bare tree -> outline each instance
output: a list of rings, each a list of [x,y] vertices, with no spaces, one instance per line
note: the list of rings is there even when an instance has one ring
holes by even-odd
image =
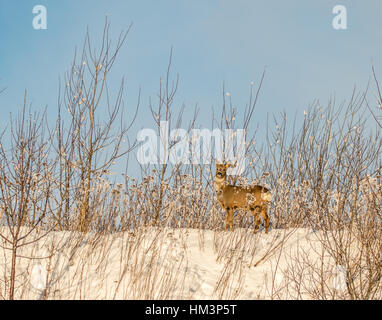
[[[372,64],[372,69],[373,79],[374,79],[377,91],[376,99],[377,101],[377,112],[372,111],[372,107],[371,109],[368,103],[367,106],[373,117],[379,126],[380,127],[382,128],[382,115],[377,115],[377,113],[382,111],[382,96],[378,80],[377,79],[374,67]]]
[[[51,215],[53,210],[50,198],[53,191],[54,171],[54,163],[49,158],[51,142],[51,136],[47,135],[45,129],[45,112],[32,114],[26,112],[26,98],[24,98],[24,107],[16,120],[11,116],[9,132],[9,136],[2,134],[0,141],[0,177],[1,211],[0,224],[7,227],[8,232],[0,233],[0,237],[4,240],[5,250],[11,250],[11,270],[9,288],[9,299],[13,300],[15,296],[16,266],[18,256],[17,252],[22,247],[37,241],[50,232],[45,219]],[[45,229],[38,233],[40,227]]]
[[[57,124],[56,147],[60,167],[59,174],[59,209],[57,215],[61,228],[68,224],[72,211],[76,211],[78,219],[75,223],[80,231],[87,231],[91,222],[92,190],[95,180],[106,176],[116,161],[134,148],[135,143],[128,140],[127,133],[136,118],[139,105],[139,99],[135,110],[128,124],[123,121],[124,116],[123,109],[124,102],[123,97],[124,81],[122,81],[113,103],[109,91],[107,80],[110,71],[131,27],[125,32],[121,32],[114,49],[109,38],[109,24],[106,19],[100,47],[98,51],[92,49],[89,32],[87,32],[82,52],[79,60],[75,54],[71,69],[65,78],[65,86],[63,99],[59,98],[59,111]],[[69,114],[68,125],[62,113],[63,105]],[[118,131],[113,127],[120,121]]]

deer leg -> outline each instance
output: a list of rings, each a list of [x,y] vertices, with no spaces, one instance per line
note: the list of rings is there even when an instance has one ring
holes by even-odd
[[[254,233],[255,235],[260,227],[261,221],[260,215],[259,217],[259,212],[253,208],[250,208],[251,212],[252,216],[253,214],[254,220],[254,224],[255,224],[254,229]]]
[[[265,232],[266,233],[268,233],[269,225],[269,220],[268,209],[266,205],[263,205],[261,209],[261,215],[264,220]]]
[[[226,232],[229,226],[230,231],[234,230],[233,229],[233,208],[227,207],[226,208],[226,215],[225,226],[225,230]]]

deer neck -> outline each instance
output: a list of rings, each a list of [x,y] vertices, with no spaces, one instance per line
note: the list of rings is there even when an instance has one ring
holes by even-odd
[[[221,178],[215,177],[216,189],[218,190],[222,190],[223,188],[226,184],[226,180],[225,178]]]

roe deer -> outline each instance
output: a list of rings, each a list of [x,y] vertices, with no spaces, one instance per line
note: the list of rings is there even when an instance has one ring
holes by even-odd
[[[270,190],[265,187],[257,185],[253,186],[244,187],[229,185],[226,180],[228,168],[234,166],[228,163],[229,164],[216,164],[216,174],[215,179],[217,195],[218,200],[223,209],[226,211],[225,230],[229,228],[233,231],[233,217],[235,209],[242,209],[248,211],[250,210],[254,218],[255,226],[254,233],[256,233],[260,227],[261,221],[260,214],[264,220],[265,233],[268,233],[269,226],[268,205],[272,198]]]

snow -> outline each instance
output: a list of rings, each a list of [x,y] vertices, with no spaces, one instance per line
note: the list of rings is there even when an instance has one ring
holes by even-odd
[[[19,299],[268,299],[273,298],[280,299],[310,298],[302,288],[298,289],[295,282],[291,281],[290,275],[298,270],[297,257],[308,257],[313,264],[320,262],[320,242],[317,238],[317,234],[308,229],[273,229],[266,235],[263,230],[254,235],[252,229],[237,229],[233,231],[189,229],[162,229],[149,227],[108,235],[95,235],[72,232],[52,232],[37,242],[19,249],[16,268],[17,276],[15,297]],[[5,280],[10,273],[11,251],[3,249],[0,258],[0,289],[3,297],[7,297],[7,285]],[[332,268],[334,281],[328,276],[328,286],[343,286],[343,280],[338,270],[343,273],[343,267]],[[6,228],[1,229],[2,234],[8,234]]]

